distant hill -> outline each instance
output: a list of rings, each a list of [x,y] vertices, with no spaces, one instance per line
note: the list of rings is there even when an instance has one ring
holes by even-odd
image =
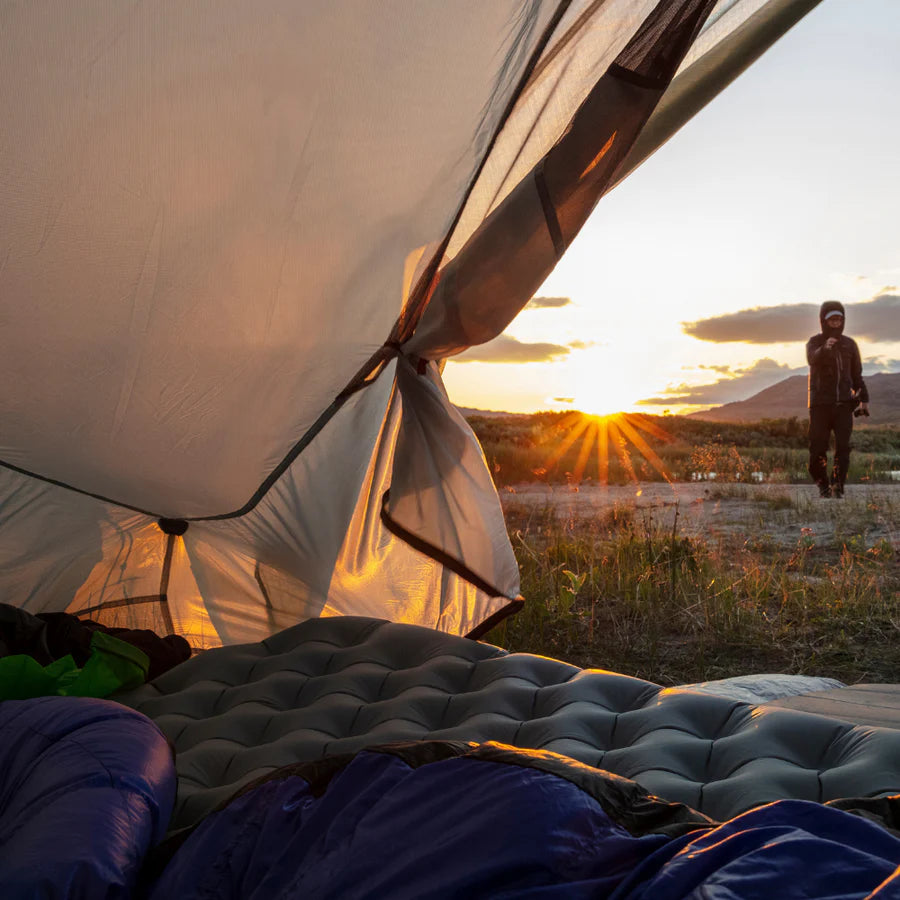
[[[529,415],[530,414],[515,413],[503,411],[475,409],[476,408],[457,407],[464,417],[508,417]]]
[[[689,417],[718,422],[756,422],[762,419],[771,419],[807,416],[807,379],[805,375],[794,375],[744,400],[733,402],[708,410],[690,414]],[[881,373],[864,377],[869,390],[872,416],[867,419],[857,420],[857,424],[900,425],[900,373]]]

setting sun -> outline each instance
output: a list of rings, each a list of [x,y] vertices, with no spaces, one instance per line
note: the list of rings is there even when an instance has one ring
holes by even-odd
[[[634,411],[640,399],[658,391],[658,375],[645,367],[635,372],[633,356],[629,348],[624,345],[614,346],[600,345],[589,349],[570,361],[567,366],[570,383],[573,385],[571,407],[587,415],[597,417],[607,417],[615,414]]]
[[[614,393],[610,393],[605,395],[595,392],[576,390],[573,405],[587,416],[598,419],[612,416],[623,411],[622,398]]]

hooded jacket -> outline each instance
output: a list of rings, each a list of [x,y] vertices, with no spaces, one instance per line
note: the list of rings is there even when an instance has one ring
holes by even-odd
[[[826,301],[820,308],[819,316],[821,332],[811,337],[805,346],[809,367],[808,390],[808,407],[821,406],[842,403],[852,403],[857,399],[863,402],[869,402],[868,390],[862,377],[861,357],[856,342],[843,334],[844,321],[837,327],[829,326],[826,321],[827,314],[836,311],[845,316],[844,306],[839,301]],[[836,337],[838,342],[829,349],[824,345],[829,337]],[[857,397],[852,396],[854,391],[858,391]]]

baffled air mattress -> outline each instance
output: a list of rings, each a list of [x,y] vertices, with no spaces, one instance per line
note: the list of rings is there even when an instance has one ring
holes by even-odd
[[[446,740],[500,743],[555,752],[633,780],[649,792],[725,821],[760,804],[787,798],[823,802],[839,798],[876,796],[900,791],[900,730],[864,727],[796,711],[758,706],[687,690],[667,689],[642,680],[600,670],[584,670],[552,659],[517,653],[422,628],[357,617],[311,619],[260,642],[208,651],[118,699],[151,717],[175,746],[179,788],[172,828],[192,825],[234,794],[239,787],[280,767],[396,741]]]

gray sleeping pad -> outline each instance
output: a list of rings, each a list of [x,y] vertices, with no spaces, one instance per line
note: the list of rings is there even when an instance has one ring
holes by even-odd
[[[175,746],[179,788],[172,828],[193,824],[248,781],[280,766],[394,741],[433,739],[487,740],[557,752],[632,779],[661,798],[684,803],[717,819],[726,819],[759,804],[785,798],[825,800],[900,792],[900,730],[859,726],[803,712],[759,706],[682,689],[666,689],[643,680],[599,670],[584,670],[553,659],[518,653],[423,628],[358,617],[311,619],[261,642],[207,651],[134,691],[115,698],[153,718]]]

